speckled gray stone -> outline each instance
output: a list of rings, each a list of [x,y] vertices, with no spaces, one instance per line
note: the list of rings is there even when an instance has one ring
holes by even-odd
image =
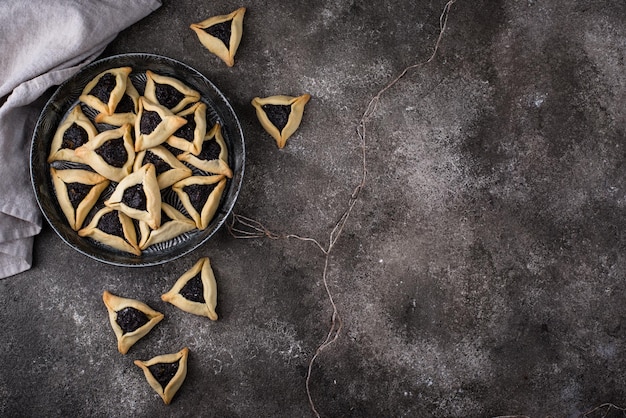
[[[317,410],[323,417],[442,416],[577,416],[605,402],[626,407],[625,181],[626,83],[626,2],[610,2],[458,0],[452,7],[447,30],[434,61],[413,69],[382,96],[366,127],[366,184],[329,259],[328,281],[343,324],[338,340],[319,355],[311,370],[310,389]],[[128,269],[104,265],[73,252],[47,226],[35,242],[34,269],[0,282],[0,359],[0,416],[313,416],[304,385],[310,360],[329,331],[332,309],[323,285],[324,254],[312,243],[293,239],[236,240],[224,228],[209,243],[188,256],[159,267]],[[205,74],[225,93],[241,120],[247,147],[246,177],[234,212],[258,220],[277,234],[295,234],[316,239],[325,245],[361,177],[360,141],[355,129],[370,99],[407,66],[428,60],[439,33],[439,17],[446,1],[306,1],[234,3],[163,0],[162,8],[122,33],[104,53],[150,52],[181,60]],[[203,255],[211,258],[218,285],[218,322],[187,314],[159,300],[177,278]],[[103,290],[141,300],[165,314],[165,319],[124,357],[118,352],[101,297]],[[301,127],[281,151],[259,125],[250,102],[255,96],[312,94]],[[204,49],[188,26],[212,15],[226,13],[246,5],[243,39],[232,69]],[[165,406],[131,361],[180,350],[184,346],[191,348],[188,377],[171,405]]]

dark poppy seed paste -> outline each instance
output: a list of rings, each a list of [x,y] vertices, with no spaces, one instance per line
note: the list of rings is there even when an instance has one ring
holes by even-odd
[[[205,303],[204,294],[204,287],[201,279],[201,275],[197,274],[186,283],[179,293],[186,299],[195,302]]]
[[[162,120],[160,116],[157,112],[153,111],[144,110],[141,117],[140,124],[140,133],[145,135],[149,134],[154,131],[154,130],[159,124]]]
[[[127,206],[139,210],[146,210],[147,206],[147,201],[145,193],[143,187],[142,183],[129,187],[124,190],[121,202]]]
[[[288,121],[291,110],[291,106],[287,105],[275,105],[267,104],[262,106],[262,107],[271,123],[280,131],[285,127]]]
[[[194,141],[194,133],[196,125],[194,114],[190,114],[183,117],[187,120],[187,123],[177,130],[173,135],[177,137],[182,138],[190,142]]]
[[[73,207],[75,210],[91,190],[93,186],[81,183],[73,182],[75,183],[68,183],[66,184],[68,196]]]
[[[116,84],[116,77],[110,73],[106,73],[101,77],[95,85],[90,92],[90,94],[96,97],[105,104],[108,103],[111,92],[115,88]]]
[[[209,140],[203,142],[202,148],[200,154],[199,152],[198,158],[208,161],[218,159],[221,151],[221,147],[216,140]]]
[[[149,150],[147,150],[143,159],[142,166],[148,163],[152,163],[155,167],[156,174],[157,176],[171,169],[170,165],[157,155]]]
[[[84,128],[75,123],[73,123],[63,134],[63,136],[61,148],[73,150],[85,144],[88,140],[88,134]]]
[[[159,383],[164,390],[165,388],[175,375],[178,370],[179,366],[178,361],[173,363],[158,363],[148,367],[150,372]]]
[[[124,94],[122,98],[118,104],[115,111],[117,113],[134,113],[135,111],[135,105],[132,99],[129,95],[125,94]]]
[[[97,226],[98,229],[107,234],[120,237],[124,237],[123,229],[122,225],[119,219],[119,215],[117,211],[113,211],[103,215],[99,220]]]
[[[203,30],[210,35],[215,37],[219,39],[224,43],[227,48],[229,48],[229,44],[231,36],[231,32],[232,20],[229,21],[218,23],[207,28]]]
[[[128,158],[128,154],[124,146],[124,142],[122,138],[117,138],[105,142],[99,147],[94,151],[104,159],[106,163],[114,167],[119,168],[123,167],[126,162]]]
[[[121,310],[116,312],[117,314],[116,321],[125,334],[136,330],[150,321],[146,314],[132,307],[126,307]]]
[[[210,184],[206,185],[202,184],[194,184],[183,187],[183,191],[188,195],[191,203],[195,210],[200,214],[209,196],[217,184]]]
[[[174,87],[168,84],[163,84],[155,83],[155,94],[158,102],[169,109],[173,108],[177,105],[184,99],[185,95],[179,91]]]

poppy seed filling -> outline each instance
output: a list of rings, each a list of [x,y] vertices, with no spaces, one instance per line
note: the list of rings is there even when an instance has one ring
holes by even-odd
[[[173,363],[158,363],[148,367],[150,372],[159,383],[164,390],[167,385],[177,373],[179,366],[178,362]]]
[[[129,187],[124,190],[121,202],[127,206],[134,209],[141,210],[146,210],[147,206],[147,199],[143,187],[142,183]]]
[[[194,140],[194,133],[196,126],[195,118],[194,114],[190,114],[183,117],[187,120],[187,123],[178,129],[174,134],[174,136],[179,137],[191,142]]]
[[[232,20],[229,21],[218,23],[207,28],[203,30],[210,35],[215,37],[221,40],[225,45],[228,49],[229,45],[231,36],[231,30]]]
[[[99,220],[97,226],[98,229],[107,234],[122,237],[124,236],[123,227],[119,219],[118,211],[113,211],[103,215]]]
[[[197,274],[187,282],[184,286],[180,291],[181,296],[182,296],[186,299],[194,302],[205,303],[204,292],[204,287],[201,279],[201,275]]]
[[[189,197],[191,203],[195,210],[200,214],[208,198],[216,185],[214,184],[203,185],[199,184],[193,184],[184,187],[183,190]]]
[[[291,105],[277,105],[267,104],[262,106],[262,107],[271,123],[280,131],[282,131],[288,122],[291,111]]]
[[[61,148],[73,150],[85,144],[88,140],[88,134],[84,128],[75,123],[73,123],[63,134],[63,138]]]
[[[75,210],[84,199],[91,190],[93,186],[81,183],[73,182],[75,183],[68,183],[66,184],[68,196],[73,207]]]
[[[128,158],[128,154],[124,146],[124,142],[122,138],[117,138],[105,142],[99,147],[94,151],[104,159],[106,163],[114,167],[119,168],[123,167],[126,162]]]
[[[108,103],[112,91],[116,85],[116,77],[110,73],[106,73],[101,77],[93,88],[90,92],[90,94],[98,98],[102,103]]]
[[[185,95],[179,91],[174,87],[168,84],[155,83],[155,94],[158,102],[162,105],[170,109],[174,108],[177,105],[184,99]]]
[[[171,169],[171,166],[156,154],[148,150],[145,154],[142,165],[149,163],[154,164],[156,173],[157,176]]]
[[[141,117],[140,124],[140,133],[145,135],[149,134],[154,131],[154,130],[159,124],[162,120],[159,114],[154,111],[144,110]]]
[[[213,160],[218,159],[221,151],[221,147],[216,140],[209,140],[203,142],[202,148],[200,154],[199,152],[198,158],[209,161]]]
[[[116,312],[116,321],[125,334],[136,330],[150,321],[146,314],[132,307],[127,307]]]

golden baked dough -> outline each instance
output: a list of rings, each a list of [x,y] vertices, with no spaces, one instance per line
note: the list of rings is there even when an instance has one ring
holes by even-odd
[[[94,216],[87,226],[78,231],[78,235],[82,237],[88,237],[93,239],[115,249],[137,255],[142,254],[137,243],[136,231],[132,219],[123,213],[108,207],[102,207]]]
[[[60,160],[76,162],[82,162],[81,159],[75,156],[75,149],[83,145],[94,138],[98,132],[91,122],[83,112],[80,105],[76,105],[58,127],[51,143],[51,148],[47,163]]]
[[[155,165],[158,185],[160,189],[166,188],[183,179],[192,175],[192,170],[180,162],[172,153],[162,146],[158,146],[139,152],[136,156],[133,171],[137,171],[147,163],[151,163]]]
[[[221,132],[221,126],[218,122],[205,136],[202,142],[198,153],[186,152],[180,154],[177,158],[207,172],[217,174],[222,174],[231,179],[233,174],[228,164],[228,150]]]
[[[199,102],[184,110],[176,115],[187,119],[187,124],[184,125],[175,132],[167,140],[167,144],[181,150],[191,152],[197,154],[199,151],[207,130],[206,119],[206,112],[207,108],[204,103]]]
[[[169,204],[162,202],[161,207],[162,212],[161,217],[161,226],[157,229],[151,229],[147,223],[143,222],[139,223],[140,234],[141,238],[138,246],[143,250],[152,245],[170,240],[196,228],[195,222],[184,215]]]
[[[132,67],[121,67],[107,70],[99,74],[86,85],[82,93],[79,97],[79,100],[99,112],[109,115],[113,114],[117,105],[125,93],[128,76],[132,71]]]
[[[168,109],[173,113],[177,113],[183,110],[189,105],[198,101],[201,97],[200,93],[192,89],[184,83],[175,78],[167,76],[160,75],[147,69],[146,74],[147,78],[144,95],[147,99]]]
[[[161,220],[161,195],[156,176],[156,171],[153,164],[148,163],[124,178],[118,184],[109,199],[104,202],[105,206],[121,211],[131,218],[146,222],[153,229],[159,228]]]
[[[160,145],[164,142],[175,132],[181,127],[187,123],[186,119],[182,117],[174,115],[169,109],[165,107],[150,101],[144,97],[140,97],[139,102],[139,109],[136,120],[135,127],[135,151],[137,152]]]
[[[131,133],[131,125],[125,124],[118,128],[102,132],[96,136],[90,141],[75,150],[75,155],[84,163],[88,165],[98,173],[115,182],[119,182],[131,172],[135,157],[135,153]]]
[[[162,301],[170,303],[187,312],[201,316],[205,316],[214,321],[219,318],[215,310],[217,303],[217,286],[213,271],[208,257],[203,257],[189,270],[180,277],[169,291],[161,296]]]
[[[187,364],[189,349],[186,347],[176,353],[161,355],[154,357],[147,361],[135,360],[133,363],[143,370],[145,377],[149,384],[162,399],[166,405],[170,404],[177,391],[179,390],[186,377],[187,371]],[[170,380],[169,377],[173,374]]]
[[[222,175],[213,175],[211,176],[192,176],[178,182],[172,186],[172,190],[177,194],[186,210],[195,222],[198,229],[203,230],[207,228],[214,215],[219,205],[220,199],[226,184],[226,177]]]
[[[308,94],[304,94],[296,97],[282,95],[272,96],[265,98],[256,97],[251,101],[256,110],[257,117],[263,127],[275,140],[279,148],[283,148],[287,140],[297,129],[301,122],[305,106],[312,97]],[[275,113],[275,118],[271,113]]]
[[[103,300],[108,312],[110,322],[116,336],[118,344],[118,351],[122,354],[126,354],[130,348],[164,318],[163,314],[150,308],[146,303],[133,299],[125,298],[114,295],[107,291],[103,292]]]
[[[110,184],[109,180],[98,174],[91,171],[76,169],[57,170],[51,166],[50,172],[58,202],[72,229],[78,231],[89,212],[93,208],[104,189]]]
[[[242,7],[229,14],[210,17],[202,22],[191,24],[190,27],[196,34],[199,40],[209,51],[217,56],[222,60],[231,68],[234,64],[234,58],[240,43],[243,32],[243,20],[246,8]]]
[[[127,80],[125,93],[120,101],[117,105],[113,114],[109,115],[100,112],[95,118],[95,123],[104,123],[116,126],[121,126],[126,123],[134,125],[136,120],[136,116],[138,112],[139,102],[139,98],[140,96],[130,79]]]

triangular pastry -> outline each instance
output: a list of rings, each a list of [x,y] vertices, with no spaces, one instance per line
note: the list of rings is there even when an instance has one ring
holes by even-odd
[[[213,175],[211,176],[192,176],[182,180],[172,186],[172,190],[177,194],[186,210],[195,222],[198,229],[202,230],[206,229],[216,212],[227,181],[225,176],[221,175]]]
[[[166,405],[170,403],[178,390],[179,390],[186,377],[187,371],[187,363],[189,352],[189,348],[185,347],[176,353],[161,355],[154,357],[147,361],[135,360],[133,363],[142,369],[146,379],[155,392],[160,396]]]
[[[146,303],[133,299],[125,298],[114,295],[107,291],[103,292],[103,300],[105,304],[109,315],[109,319],[117,339],[118,345],[118,349],[121,354],[126,354],[131,347],[140,339],[146,335],[150,330],[164,318],[163,314],[150,308]]]
[[[132,219],[123,213],[108,207],[102,207],[94,216],[88,225],[78,231],[78,235],[82,237],[89,237],[103,244],[118,250],[138,255],[142,254],[137,243],[136,231]]]
[[[187,123],[182,126],[167,139],[167,144],[178,149],[196,154],[198,153],[207,130],[206,121],[206,112],[207,108],[204,103],[199,102],[179,113],[176,115],[186,119]]]
[[[50,172],[58,202],[72,229],[78,231],[89,212],[96,203],[101,194],[110,183],[108,179],[96,173],[90,171],[77,169],[57,170],[51,166]]]
[[[192,175],[192,170],[179,161],[172,153],[162,146],[156,146],[140,152],[136,156],[134,166],[135,172],[148,163],[154,164],[156,173],[158,185],[160,189],[166,188],[183,179]]]
[[[136,120],[135,127],[135,150],[136,152],[157,146],[164,142],[175,132],[188,121],[184,118],[173,114],[168,108],[150,101],[143,97],[139,98],[139,109]]]
[[[131,172],[135,157],[135,153],[131,133],[131,125],[126,124],[118,128],[109,130],[102,132],[96,136],[90,141],[75,150],[76,157],[93,168],[96,172],[113,181],[119,182]]]
[[[126,84],[126,90],[116,107],[113,114],[109,115],[100,112],[94,119],[96,123],[104,123],[116,126],[121,126],[126,123],[134,125],[138,111],[140,95],[133,84],[129,78]]]
[[[246,8],[242,7],[229,14],[210,17],[202,22],[191,24],[190,27],[196,34],[199,40],[209,51],[217,56],[222,60],[231,68],[234,64],[234,58],[240,43],[243,32],[243,20]]]
[[[308,94],[304,94],[296,97],[280,95],[263,98],[255,97],[252,101],[252,105],[255,107],[257,116],[262,126],[275,140],[279,148],[283,148],[287,140],[297,129],[301,122],[305,106],[312,97]]]
[[[178,113],[187,107],[187,106],[200,100],[200,93],[192,89],[177,79],[172,77],[160,75],[149,70],[146,71],[146,77],[147,77],[144,95],[147,99],[168,109],[173,113]]]
[[[211,173],[224,175],[231,179],[233,174],[228,164],[228,150],[221,132],[221,126],[218,122],[205,136],[198,153],[185,152],[177,156],[179,160],[184,161],[204,171]]]
[[[172,304],[185,311],[200,316],[205,316],[214,321],[219,318],[215,310],[217,303],[217,286],[213,271],[208,257],[203,257],[189,270],[182,275],[175,283],[171,290],[161,296],[162,300]]]
[[[157,229],[151,229],[146,222],[140,222],[139,226],[141,238],[138,246],[143,250],[152,245],[167,241],[177,237],[184,233],[192,230],[196,228],[195,222],[184,215],[179,211],[167,203],[161,202],[161,226]]]
[[[153,229],[159,228],[161,221],[161,195],[156,176],[155,165],[148,163],[132,173],[119,182],[109,199],[104,202],[105,206],[121,211],[131,218],[145,222]]]
[[[94,138],[99,133],[88,118],[83,112],[80,105],[76,105],[68,115],[58,127],[52,140],[48,163],[60,160],[76,162],[82,162],[81,159],[75,156],[75,149],[83,145]]]
[[[113,114],[117,105],[126,91],[126,84],[128,80],[128,76],[132,71],[132,67],[121,67],[107,70],[99,74],[86,85],[82,93],[79,97],[79,100],[96,110],[107,115]]]

